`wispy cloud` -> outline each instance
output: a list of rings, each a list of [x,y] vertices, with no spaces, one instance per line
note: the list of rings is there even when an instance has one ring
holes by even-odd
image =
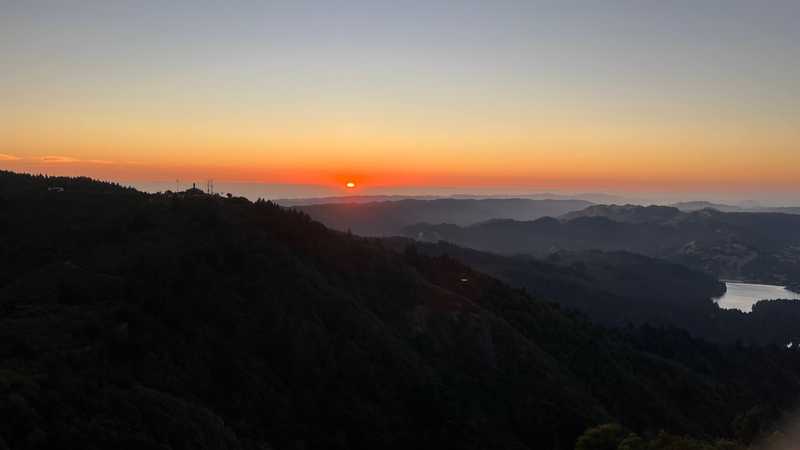
[[[59,155],[47,155],[39,158],[39,162],[56,164],[75,163],[81,163],[90,164],[107,165],[114,164],[114,161],[106,160],[94,159],[90,159],[86,160],[69,156]]]
[[[67,156],[57,155],[49,155],[40,157],[40,161],[47,163],[68,163],[79,162],[79,159]]]
[[[13,155],[8,154],[4,154],[0,153],[0,161],[16,161],[22,159],[18,157]]]

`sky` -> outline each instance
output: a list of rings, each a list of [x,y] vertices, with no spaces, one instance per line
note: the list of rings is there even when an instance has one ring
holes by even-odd
[[[30,172],[89,176],[133,183],[173,183],[175,179],[308,186],[334,193],[352,180],[360,192],[394,192],[449,189],[481,191],[526,190],[695,193],[703,192],[789,199],[800,192],[800,1],[459,1],[196,1],[189,2],[0,0],[0,168]]]

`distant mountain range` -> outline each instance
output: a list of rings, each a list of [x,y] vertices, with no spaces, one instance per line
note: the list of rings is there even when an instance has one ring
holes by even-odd
[[[564,198],[497,198],[493,197],[471,198],[467,196],[454,196],[449,198],[388,196],[352,196],[278,200],[280,205],[297,208],[332,228],[365,236],[381,236],[402,235],[405,227],[421,223],[434,224],[451,224],[466,226],[488,221],[504,219],[528,221],[546,217],[556,217],[566,220],[582,217],[603,217],[622,222],[656,223],[679,217],[681,212],[699,212],[707,209],[723,212],[772,212],[790,214],[800,214],[800,208],[767,208],[752,205],[748,208],[700,201],[679,203],[669,206],[609,205],[594,204],[586,200]],[[595,194],[597,198],[612,197],[602,194]],[[543,197],[548,197],[554,194],[538,194]]]
[[[617,205],[631,204],[642,206],[662,203],[644,198],[635,198],[603,193],[586,193],[570,194],[548,193],[535,193],[533,194],[506,194],[488,195],[466,194],[438,195],[360,195],[287,198],[278,199],[273,201],[283,206],[299,206],[338,203],[365,203],[414,199],[419,200],[458,199],[505,199],[514,198],[534,200],[581,200],[596,204]],[[685,201],[663,205],[673,207],[689,212],[704,209],[714,209],[724,212],[776,212],[794,214],[800,214],[800,206],[765,206],[755,202],[742,202],[734,204],[717,203],[699,200],[701,201]]]
[[[582,210],[565,214],[562,219],[544,218],[532,221],[495,220],[466,227],[452,224],[418,224],[404,228],[405,235],[422,241],[435,242],[441,240],[476,249],[506,254],[524,254],[546,255],[563,250],[573,251],[596,250],[614,251],[621,250],[671,260],[724,278],[757,281],[786,285],[800,281],[800,216],[776,213],[729,213],[708,209],[685,213],[676,208],[657,206],[644,207],[631,205],[623,206],[594,205]]]
[[[340,203],[365,203],[389,201],[410,200],[503,200],[514,199],[537,200],[580,200],[590,203],[620,203],[633,200],[625,197],[610,194],[596,193],[563,194],[555,193],[507,194],[485,195],[465,194],[435,195],[359,195],[337,196],[275,199],[275,203],[288,207]]]
[[[438,199],[424,200],[412,199],[359,203],[335,203],[295,206],[297,210],[302,211],[331,228],[344,231],[348,230],[361,236],[383,236],[400,235],[406,226],[422,222],[435,223],[452,223],[462,225],[468,225],[496,218],[506,218],[520,220],[531,220],[548,216],[558,216],[585,208],[592,204],[582,200],[537,200],[514,198],[491,199]]]

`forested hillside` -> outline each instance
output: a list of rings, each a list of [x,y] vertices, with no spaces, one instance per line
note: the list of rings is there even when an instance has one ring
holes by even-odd
[[[680,330],[646,326],[611,332],[474,270],[450,257],[423,255],[412,246],[398,253],[381,242],[332,231],[303,214],[266,202],[189,193],[151,195],[86,179],[35,177],[4,172],[0,174],[0,405],[0,448],[26,449],[183,448],[235,449],[294,448],[540,448],[571,449],[585,429],[614,421],[648,439],[656,439],[660,430],[708,441],[723,437],[749,442],[776,429],[783,414],[795,406],[800,394],[800,353],[781,347],[716,346],[694,339]]]
[[[565,308],[581,311],[593,321],[612,327],[647,324],[683,328],[693,335],[713,342],[761,345],[785,345],[791,342],[800,342],[800,330],[797,326],[800,316],[800,301],[760,301],[750,313],[721,309],[713,299],[721,295],[726,287],[714,277],[674,263],[626,252],[583,251],[579,252],[560,251],[543,258],[521,255],[511,256],[488,253],[443,242],[427,243],[401,238],[389,238],[384,241],[389,246],[400,250],[412,244],[419,253],[431,256],[446,255],[501,280],[511,286],[523,289],[535,298],[545,299],[556,302]]]

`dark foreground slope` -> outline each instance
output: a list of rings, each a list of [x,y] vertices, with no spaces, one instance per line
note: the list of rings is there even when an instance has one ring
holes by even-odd
[[[769,427],[800,394],[800,354],[782,349],[723,349],[690,339],[682,332],[644,328],[623,335],[605,332],[449,259],[389,251],[379,243],[330,231],[301,213],[287,211],[270,203],[205,196],[149,195],[83,179],[55,179],[0,173],[0,448],[221,448],[570,448],[585,427],[615,420],[642,433],[662,429],[704,437],[731,435],[749,439]],[[56,184],[65,192],[48,192]]]
[[[483,252],[443,242],[425,243],[402,238],[387,238],[384,242],[390,247],[401,250],[412,244],[419,253],[431,256],[447,255],[467,265],[499,279],[510,286],[523,289],[533,297],[553,301],[566,308],[578,310],[597,323],[612,327],[625,327],[630,324],[679,327],[695,336],[714,342],[753,345],[786,345],[791,342],[800,342],[800,302],[785,300],[760,301],[750,313],[721,309],[712,299],[724,293],[724,285],[713,276],[673,263],[636,254],[618,251],[612,252],[590,251],[574,252],[560,251],[541,259],[523,255],[509,256]]]
[[[399,250],[413,243],[418,252],[432,256],[447,255],[515,287],[524,289],[534,297],[555,301],[566,308],[579,310],[596,322],[615,327],[643,323],[682,325],[704,319],[705,315],[717,309],[711,299],[724,293],[724,284],[712,276],[672,263],[632,253],[591,251],[574,252],[560,251],[542,259],[524,255],[509,256],[485,252],[457,246],[446,242],[426,243],[400,238],[388,238],[385,243]]]

